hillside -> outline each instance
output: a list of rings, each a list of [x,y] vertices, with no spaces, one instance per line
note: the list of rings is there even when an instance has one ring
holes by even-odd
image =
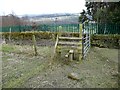
[[[67,24],[78,23],[78,20],[79,14],[75,14],[63,13],[59,13],[55,14],[49,14],[35,15],[25,15],[21,18],[27,21],[39,23],[37,24]]]

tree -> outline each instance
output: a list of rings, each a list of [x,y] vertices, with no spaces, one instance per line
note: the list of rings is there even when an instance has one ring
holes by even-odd
[[[87,20],[86,13],[84,9],[80,14],[81,14],[79,18],[79,22],[83,22],[82,23],[86,20]]]
[[[98,22],[109,23],[120,23],[120,2],[86,2],[86,5],[85,5],[87,8],[87,14],[92,15],[94,21]]]

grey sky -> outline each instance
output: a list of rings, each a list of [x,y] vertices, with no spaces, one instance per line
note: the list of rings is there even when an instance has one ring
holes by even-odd
[[[85,0],[0,0],[1,4],[0,2],[0,15],[4,15],[9,14],[13,12],[17,15],[30,14],[40,14],[55,13],[79,13],[83,10],[81,9],[86,9],[85,4]]]

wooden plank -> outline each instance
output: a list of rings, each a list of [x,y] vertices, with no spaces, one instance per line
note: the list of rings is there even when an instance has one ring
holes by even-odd
[[[83,49],[79,46],[80,47],[76,46],[71,46],[65,45],[67,46],[62,46],[61,49],[68,50],[72,49],[75,50],[79,50],[77,49],[81,50]]]
[[[76,37],[59,37],[59,39],[71,40],[82,40],[82,38]]]
[[[61,45],[82,45],[82,43],[76,42],[69,42],[65,41],[67,42],[59,41],[58,44]]]

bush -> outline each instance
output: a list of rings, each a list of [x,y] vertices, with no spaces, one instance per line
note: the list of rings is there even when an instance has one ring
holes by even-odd
[[[29,39],[32,40],[32,35],[35,34],[37,40],[38,39],[52,39],[52,33],[48,32],[12,32],[11,35],[11,39],[15,40],[19,40],[21,39],[24,40],[22,39],[27,40]],[[7,32],[3,32],[5,33],[0,33],[2,34],[2,38],[8,39],[10,34]]]
[[[119,48],[119,45],[120,35],[91,35],[91,45],[94,46],[104,47],[111,48]]]

